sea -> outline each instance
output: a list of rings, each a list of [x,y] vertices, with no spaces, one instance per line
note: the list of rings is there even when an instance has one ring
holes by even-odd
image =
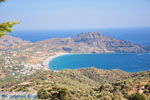
[[[134,72],[145,71],[150,70],[150,53],[137,53],[139,54],[131,53],[127,53],[129,54],[123,53],[109,53],[105,54],[70,54],[57,57],[52,60],[49,64],[49,68],[55,70],[73,69],[78,69],[82,68],[95,67],[99,69],[107,69],[105,70],[119,69],[128,72]]]
[[[58,57],[52,60],[49,64],[49,68],[56,70],[73,69],[85,68],[90,67],[96,67],[96,68],[109,70],[114,69],[118,69],[129,72],[136,72],[150,70],[150,53],[112,53],[110,54],[71,54]],[[66,30],[27,30],[15,31],[12,33],[10,35],[21,38],[24,40],[35,42],[41,41],[44,40],[51,38],[59,38],[74,37],[78,34],[84,32],[100,32],[105,35],[118,39],[128,41],[137,44],[145,46],[150,46],[150,28],[115,28],[113,29],[86,29]]]

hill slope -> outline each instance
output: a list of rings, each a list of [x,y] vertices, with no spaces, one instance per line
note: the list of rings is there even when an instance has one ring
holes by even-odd
[[[16,37],[10,36],[5,36],[1,38],[0,39],[0,50],[10,48],[15,48],[19,46],[24,46],[26,43],[26,45],[30,43],[30,42],[22,40],[22,39]]]
[[[44,90],[49,95],[43,95],[51,100],[52,100],[60,98],[67,98],[62,100],[115,100],[126,100],[125,98],[135,93],[140,93],[148,97],[150,96],[149,86],[150,82],[150,71],[135,73],[128,73],[117,69],[115,70],[102,70],[94,68],[88,68],[86,69],[69,70],[59,71],[41,71],[41,70],[33,74],[34,75],[15,77],[10,77],[6,79],[1,79],[0,82],[0,91],[5,91],[18,92],[22,91],[25,92],[29,92],[31,93],[37,91],[40,93]],[[59,93],[63,93],[62,94],[60,97]],[[10,79],[14,79],[12,80],[10,82]],[[63,94],[64,92],[65,94],[64,96]]]

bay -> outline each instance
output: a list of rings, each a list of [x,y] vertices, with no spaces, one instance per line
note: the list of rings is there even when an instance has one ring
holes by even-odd
[[[127,53],[110,53],[106,54],[70,54],[57,57],[52,60],[49,64],[49,68],[56,70],[73,69],[85,68],[90,67],[95,67],[99,69],[104,69],[108,70],[115,69],[119,69],[128,72],[136,72],[150,70],[150,54],[148,53]]]

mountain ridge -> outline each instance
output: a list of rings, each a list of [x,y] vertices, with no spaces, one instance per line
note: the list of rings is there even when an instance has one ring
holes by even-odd
[[[4,48],[10,47],[10,48],[17,44],[19,46],[17,47],[29,46],[30,44],[30,47],[37,47],[38,49],[38,45],[44,48],[47,47],[46,49],[50,49],[50,50],[54,49],[57,51],[67,52],[76,53],[100,53],[117,52],[134,53],[138,53],[149,52],[149,49],[140,45],[132,43],[127,41],[115,39],[110,37],[106,36],[99,32],[85,32],[79,34],[75,37],[71,38],[52,38],[33,43],[34,42],[25,41],[15,37],[14,38],[11,36],[7,36],[1,39],[0,40],[0,47],[6,47]],[[8,37],[10,38],[7,38]],[[8,44],[10,45],[7,45]]]

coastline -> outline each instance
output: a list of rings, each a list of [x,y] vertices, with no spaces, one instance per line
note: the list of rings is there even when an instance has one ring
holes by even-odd
[[[49,69],[49,63],[54,59],[57,57],[69,54],[71,53],[69,53],[58,52],[56,53],[52,56],[48,57],[47,59],[43,61],[42,65],[48,68],[46,69]]]

